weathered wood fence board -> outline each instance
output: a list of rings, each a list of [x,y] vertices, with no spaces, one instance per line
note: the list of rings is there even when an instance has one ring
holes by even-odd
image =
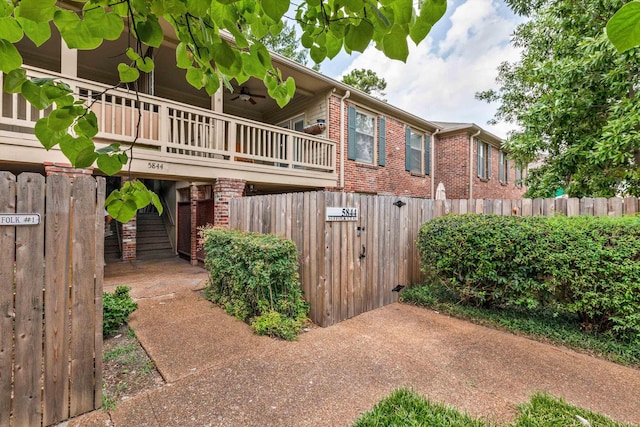
[[[85,176],[68,177],[61,175],[52,175],[46,179],[39,174],[23,173],[16,178],[10,173],[0,171],[0,213],[38,213],[41,219],[37,225],[0,225],[0,361],[0,426],[33,426],[50,425],[101,406],[102,292],[105,180]]]
[[[421,282],[423,278],[420,268],[419,254],[415,242],[422,223],[443,215],[470,213],[525,216],[582,215],[618,216],[635,214],[638,210],[638,198],[532,199],[436,200],[330,192],[309,192],[232,199],[230,209],[230,227],[259,232],[279,234],[293,240],[297,247],[300,266],[300,278],[304,293],[311,306],[310,316],[315,323],[327,326],[370,310],[396,301],[398,294],[390,291],[394,286]],[[355,207],[359,209],[358,221],[326,221],[326,207]],[[395,202],[405,203],[402,207],[396,207]]]

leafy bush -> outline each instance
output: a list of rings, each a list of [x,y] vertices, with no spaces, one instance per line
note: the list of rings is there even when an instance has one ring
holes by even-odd
[[[543,308],[578,314],[584,327],[600,331],[612,330],[619,337],[640,341],[640,217],[613,218],[601,217],[518,217],[487,215],[450,215],[425,223],[421,228],[418,240],[423,268],[431,280],[440,281],[464,303],[487,307],[519,306],[530,309]]]
[[[117,332],[119,328],[127,322],[130,314],[134,312],[138,307],[136,302],[129,296],[130,287],[124,286],[118,286],[114,293],[103,292],[103,336],[107,337]]]
[[[291,340],[299,333],[308,313],[308,304],[303,300],[302,290],[298,281],[297,250],[292,241],[273,235],[268,235],[216,228],[210,228],[203,231],[204,247],[206,254],[205,265],[210,273],[209,283],[205,291],[206,297],[223,308],[228,313],[241,320],[249,322],[258,334],[265,334]]]

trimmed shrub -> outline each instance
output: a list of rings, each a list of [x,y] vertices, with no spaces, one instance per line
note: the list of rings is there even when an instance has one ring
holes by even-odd
[[[204,245],[206,256],[205,265],[210,273],[209,283],[205,291],[206,297],[223,308],[228,313],[251,324],[256,333],[279,337],[290,340],[299,333],[307,317],[309,309],[308,304],[304,300],[298,278],[297,249],[292,241],[273,235],[266,235],[219,228],[210,228],[203,231]]]
[[[103,336],[106,337],[117,332],[120,327],[128,322],[129,315],[135,311],[138,307],[137,303],[129,296],[130,287],[126,286],[117,286],[114,293],[103,292]]]
[[[611,330],[618,336],[640,341],[640,217],[611,218],[603,217],[521,217],[486,215],[450,215],[425,223],[421,228],[418,240],[423,269],[431,280],[438,280],[464,303],[489,307],[516,306],[528,308],[549,308],[558,312],[576,313],[581,317],[583,327],[601,331]]]

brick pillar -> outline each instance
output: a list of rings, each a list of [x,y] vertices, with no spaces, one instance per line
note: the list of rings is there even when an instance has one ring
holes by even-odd
[[[121,226],[122,230],[122,261],[135,261],[137,258],[137,216],[134,216],[131,220]],[[128,180],[126,177],[122,177],[122,183]]]
[[[246,181],[240,179],[218,178],[215,183],[213,191],[214,195],[214,226],[229,227],[229,201],[234,197],[242,197],[244,192]]]
[[[190,186],[190,214],[191,218],[190,243],[191,241],[190,250],[190,260],[192,265],[198,265],[197,254],[197,243],[198,239],[197,222],[197,202],[199,199],[199,195],[198,186],[192,183]]]
[[[64,163],[44,162],[45,173],[47,177],[48,176],[56,174],[60,174],[65,175],[69,177],[73,180],[75,176],[83,175],[87,175],[91,176],[93,173],[93,168],[82,169],[80,168],[73,168],[69,163]]]
[[[136,237],[137,233],[137,218],[134,216],[130,221],[122,225],[122,261],[136,261],[137,239]]]

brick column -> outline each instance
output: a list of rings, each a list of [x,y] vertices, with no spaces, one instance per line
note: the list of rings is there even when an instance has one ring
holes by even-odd
[[[137,216],[135,216],[129,221],[121,225],[122,231],[122,257],[121,257],[123,261],[135,261],[137,258],[136,251],[137,253]],[[123,185],[127,178],[126,177],[122,177],[122,181]]]
[[[234,197],[243,197],[246,181],[247,180],[223,178],[217,178],[213,191],[214,195],[214,219],[213,226],[229,227],[229,201]]]
[[[199,195],[198,186],[192,183],[190,186],[190,214],[191,218],[190,243],[190,260],[192,265],[198,265],[197,254],[197,244],[198,240],[197,221],[197,202],[199,199]]]
[[[60,174],[65,175],[69,177],[73,180],[75,176],[83,175],[87,175],[91,176],[93,173],[93,168],[82,169],[80,168],[73,168],[69,163],[64,163],[44,162],[45,173],[47,177],[48,176],[56,174]]]

